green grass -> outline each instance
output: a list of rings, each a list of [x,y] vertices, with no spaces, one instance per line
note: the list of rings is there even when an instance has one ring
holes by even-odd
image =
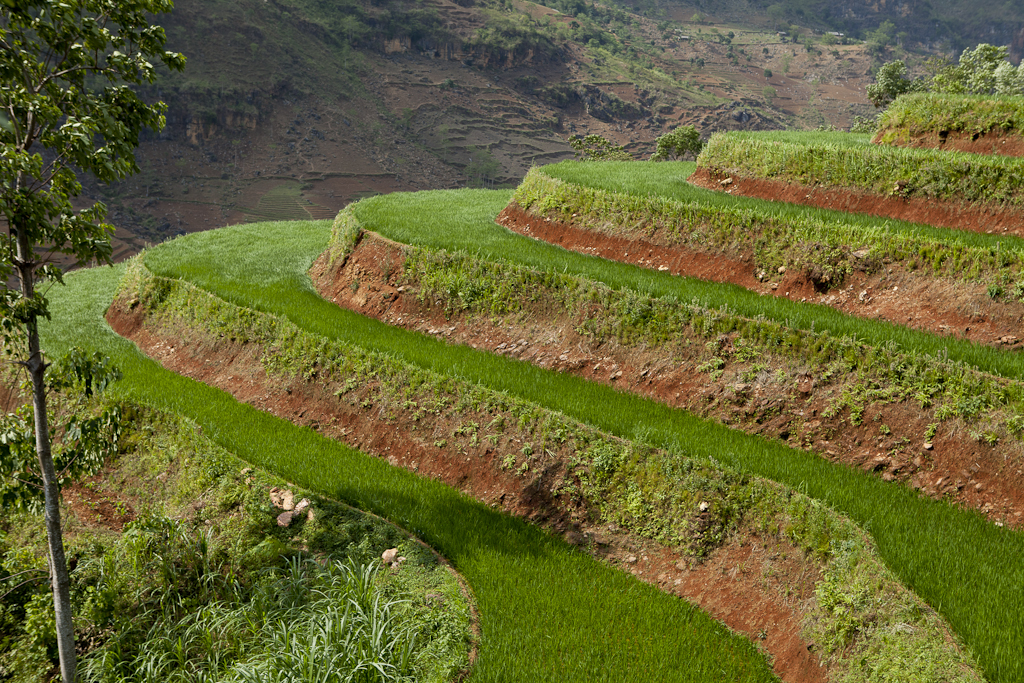
[[[781,268],[807,273],[822,287],[841,287],[848,275],[856,271],[875,272],[894,262],[920,277],[989,284],[1013,299],[1006,286],[1024,279],[1024,241],[1015,237],[1003,237],[879,219],[735,196],[694,187],[683,181],[674,164],[565,162],[552,169],[531,169],[514,194],[516,203],[536,214],[573,222],[580,227],[668,246],[685,245],[702,252],[746,259],[753,255],[752,271],[772,280]]]
[[[67,287],[50,291],[53,321],[43,329],[47,352],[55,356],[72,343],[101,350],[113,357],[126,376],[112,391],[195,420],[209,438],[241,457],[298,484],[389,518],[417,535],[449,558],[470,583],[479,604],[483,636],[473,681],[706,681],[775,681],[765,661],[751,643],[732,634],[693,607],[597,562],[520,520],[501,514],[442,485],[389,465],[233,400],[228,394],[165,371],[111,331],[101,317],[116,288],[120,269],[95,269],[69,275]],[[184,240],[154,256],[170,267],[179,248],[197,249],[195,267],[225,284],[241,272],[251,272],[255,280],[235,279],[234,296],[253,295],[266,306],[285,307],[323,322],[333,333],[360,333],[330,311],[338,310],[315,296],[304,273],[312,258],[327,244],[327,223],[262,224],[206,233],[201,241]],[[231,254],[237,260],[218,276],[206,256]]]
[[[249,220],[258,221],[308,220],[312,217],[306,207],[309,201],[303,199],[299,183],[283,183],[273,188],[260,197],[255,209],[243,209]]]
[[[267,370],[271,383],[315,382],[323,392],[337,396],[339,405],[361,406],[386,420],[415,420],[417,430],[436,435],[458,423],[445,447],[449,452],[481,455],[474,445],[487,440],[498,450],[490,457],[529,489],[546,473],[564,471],[556,500],[573,506],[583,501],[592,525],[610,524],[680,550],[693,559],[705,556],[739,529],[754,530],[755,542],[770,544],[783,537],[806,553],[801,562],[820,568],[822,597],[807,605],[808,638],[833,662],[832,673],[840,678],[843,670],[858,681],[886,681],[894,671],[905,675],[924,649],[935,675],[906,678],[910,681],[980,680],[958,649],[962,644],[949,642],[937,616],[890,575],[861,529],[832,511],[787,488],[704,461],[616,439],[535,404],[475,384],[425,371],[389,356],[305,332],[279,317],[238,307],[183,281],[154,277],[140,263],[129,270],[118,293],[118,306],[139,305],[150,324],[175,338],[184,329],[198,346],[223,337],[243,342],[253,361]],[[697,520],[698,500],[708,504],[714,518]],[[536,285],[515,283],[521,291],[536,291]]]
[[[1003,237],[970,231],[964,231],[860,214],[854,214],[804,205],[770,201],[713,191],[690,184],[686,181],[696,168],[696,162],[633,163],[625,162],[575,162],[569,161],[545,166],[541,169],[544,175],[577,185],[617,193],[663,198],[684,203],[696,203],[708,208],[733,209],[757,214],[765,219],[801,223],[811,221],[827,225],[848,226],[851,235],[855,229],[863,232],[862,240],[857,246],[869,243],[881,235],[939,242],[986,249],[1011,249],[1024,250],[1024,239],[1012,236]],[[778,138],[797,137],[805,134],[790,133],[785,135],[780,133]]]
[[[827,462],[816,456],[696,419],[683,411],[503,357],[443,343],[338,309],[314,295],[304,269],[323,243],[322,228],[307,228],[321,237],[306,237],[294,224],[273,229],[237,227],[189,236],[150,251],[145,263],[160,275],[184,278],[235,303],[282,315],[307,331],[393,354],[406,362],[522,397],[624,438],[639,439],[655,445],[666,445],[783,483],[823,501],[846,514],[872,533],[885,560],[898,576],[946,617],[976,655],[992,681],[1024,680],[1024,664],[1017,655],[1024,647],[1024,598],[1018,589],[1024,579],[1024,541],[1020,534],[995,527],[976,514],[925,498],[905,487],[889,485],[872,476]],[[661,279],[635,268],[577,257],[543,245],[510,234],[489,222],[508,197],[505,192],[451,191],[374,198],[357,207],[357,214],[368,225],[399,241],[428,243],[450,248],[479,245],[483,253],[526,261],[537,259],[560,270],[585,263],[646,288]]]
[[[729,374],[722,378],[723,369],[712,370],[708,381],[724,386],[736,380],[736,371],[747,377],[752,363],[790,371],[774,381],[784,387],[808,371],[833,397],[824,414],[841,414],[849,406],[851,423],[867,405],[912,401],[929,408],[937,423],[953,417],[956,421],[943,426],[952,429],[1004,426],[996,438],[1015,443],[1024,410],[1024,384],[985,374],[965,364],[887,345],[876,348],[850,338],[834,337],[826,331],[797,330],[777,322],[739,316],[721,309],[713,310],[668,298],[651,298],[626,290],[614,290],[593,280],[476,258],[466,254],[409,247],[403,250],[405,263],[400,282],[415,289],[418,300],[444,308],[446,316],[456,316],[466,325],[512,319],[522,324],[532,315],[568,315],[577,334],[584,336],[592,349],[610,342],[626,348],[645,348],[680,363],[717,362],[729,367]],[[341,221],[335,227],[334,244],[345,244]],[[727,334],[731,343],[723,348],[716,342]]]
[[[93,646],[80,663],[85,683],[163,683],[170,680],[251,681],[286,680],[286,671],[301,671],[304,656],[322,663],[334,657],[351,669],[354,657],[376,662],[391,680],[449,681],[467,666],[471,639],[471,608],[456,579],[430,551],[385,521],[296,488],[295,501],[305,498],[316,516],[299,515],[287,529],[275,523],[279,508],[268,506],[271,487],[292,488],[287,482],[250,467],[203,436],[193,422],[130,404],[123,404],[122,455],[104,468],[103,478],[85,484],[96,495],[131,501],[136,517],[122,533],[87,527],[80,518],[69,518],[68,556],[80,558],[73,579],[78,637]],[[38,624],[22,617],[14,623],[24,628],[13,640],[23,650],[40,637]],[[397,572],[381,570],[380,551],[394,546],[407,560]],[[22,519],[15,532],[32,539],[29,529],[41,527],[41,519]],[[45,582],[35,593],[52,602]],[[23,613],[8,602],[9,616]],[[34,555],[45,564],[45,546]]]
[[[782,180],[807,185],[849,187],[886,196],[894,195],[897,180],[907,183],[898,193],[904,197],[1001,204],[1017,207],[1024,204],[1024,160],[1008,157],[926,149],[913,149],[882,145],[861,144],[863,137],[847,133],[786,134],[737,132],[713,135],[698,158],[699,166],[744,176]]]
[[[915,93],[900,96],[881,115],[878,122],[881,142],[885,144],[907,144],[914,135],[937,134],[943,131],[962,133],[968,136],[989,134],[1019,136],[1024,135],[1024,97],[1007,97],[929,93]]]
[[[532,268],[579,275],[605,283],[615,289],[628,289],[655,297],[669,297],[715,309],[723,309],[750,318],[762,317],[802,330],[828,330],[832,336],[851,337],[875,347],[891,344],[912,353],[946,357],[966,363],[988,373],[1024,379],[1024,358],[1016,354],[962,340],[944,338],[881,321],[856,318],[826,306],[760,295],[735,285],[711,283],[692,278],[686,278],[575,253],[498,228],[492,219],[505,205],[509,196],[506,192],[460,191],[405,194],[374,198],[356,204],[355,212],[364,227],[399,242],[434,249],[463,250],[485,259],[503,260]],[[227,293],[247,289],[226,276],[218,278]],[[190,264],[180,263],[174,270],[190,280],[197,271]],[[160,271],[160,252],[151,252],[147,262]],[[261,307],[262,294],[253,293],[255,306]],[[207,273],[202,276],[213,284],[214,275]],[[413,222],[408,216],[420,217]]]

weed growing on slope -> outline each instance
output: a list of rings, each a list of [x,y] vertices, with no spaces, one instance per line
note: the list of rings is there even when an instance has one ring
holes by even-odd
[[[361,234],[361,227],[350,210],[341,211],[333,222],[329,249],[331,266],[344,262],[356,245]]]

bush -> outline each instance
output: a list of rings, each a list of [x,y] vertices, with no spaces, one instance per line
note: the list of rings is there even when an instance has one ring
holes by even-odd
[[[630,161],[634,158],[622,146],[616,145],[602,136],[595,134],[585,136],[573,135],[568,140],[569,145],[577,152],[577,157],[583,161]]]
[[[688,152],[695,158],[700,154],[704,143],[695,127],[691,125],[687,125],[678,128],[657,138],[656,143],[656,150],[650,161],[664,161],[673,157],[683,159]]]

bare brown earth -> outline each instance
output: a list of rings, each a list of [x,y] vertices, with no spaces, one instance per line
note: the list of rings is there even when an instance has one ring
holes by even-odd
[[[944,200],[902,197],[895,193],[888,195],[873,194],[859,189],[834,186],[808,186],[784,181],[746,177],[717,170],[699,167],[689,179],[691,183],[708,189],[722,190],[721,181],[731,178],[730,193],[851,213],[858,213],[990,234],[1024,236],[1024,210],[995,204],[959,203]]]
[[[999,131],[992,131],[982,134],[973,134],[961,131],[932,131],[932,132],[909,135],[900,135],[900,139],[886,144],[916,148],[928,148],[973,153],[1020,157],[1024,156],[1024,138],[1018,133],[1004,134]],[[883,137],[888,131],[882,129],[873,137],[872,142],[880,144]]]
[[[324,257],[310,271],[321,295],[341,306],[395,325],[483,348],[637,393],[731,426],[821,453],[823,457],[877,473],[886,480],[902,482],[936,498],[946,498],[980,511],[994,521],[1016,527],[1024,525],[1024,455],[1018,442],[990,446],[971,437],[965,424],[945,421],[926,451],[924,434],[934,419],[934,408],[922,409],[915,403],[871,404],[859,425],[852,424],[846,410],[830,419],[823,416],[828,407],[844,390],[846,378],[822,387],[813,377],[818,369],[797,364],[760,373],[752,382],[743,380],[752,363],[729,363],[718,381],[698,369],[706,341],[701,338],[668,347],[626,347],[613,342],[598,344],[576,332],[581,323],[542,301],[535,306],[526,303],[522,314],[501,319],[445,313],[445,308],[419,299],[417,283],[400,281],[404,254],[401,246],[367,232],[342,268],[329,271]],[[528,233],[540,239],[559,231],[561,246],[588,253],[611,253],[623,260],[650,266],[649,244],[629,252],[613,238],[538,219],[547,229]],[[724,260],[721,272],[714,273],[710,258],[694,258],[695,268],[704,276],[747,286],[753,278],[742,274],[741,264]],[[692,253],[656,253],[677,274],[691,274],[687,266]],[[506,210],[504,224],[525,231],[529,225],[513,220]],[[718,341],[727,353],[733,340],[728,336]],[[601,310],[592,310],[586,316],[601,316]],[[774,373],[784,369],[784,379]],[[880,433],[883,424],[891,433]]]
[[[136,512],[130,500],[125,496],[104,486],[104,476],[102,472],[82,481],[78,481],[62,491],[63,502],[67,505],[73,516],[84,527],[92,529],[107,529],[119,532],[123,530],[124,526],[136,518]]]
[[[565,475],[564,454],[556,453],[544,466],[522,477],[500,463],[509,455],[517,455],[527,434],[511,435],[497,444],[460,442],[451,436],[456,425],[450,416],[423,415],[398,405],[374,405],[373,387],[360,387],[342,397],[335,396],[336,387],[266,374],[258,346],[210,336],[171,322],[146,318],[140,307],[132,311],[127,301],[114,301],[106,316],[113,328],[167,368],[232,393],[237,399],[315,430],[389,462],[452,485],[482,501],[560,532],[569,542],[651,584],[693,602],[735,630],[750,637],[771,657],[774,671],[786,682],[810,683],[827,681],[829,666],[819,660],[814,644],[801,638],[801,630],[813,600],[814,586],[821,576],[815,563],[787,541],[784,535],[766,536],[743,530],[698,565],[684,555],[608,525],[593,525],[578,504],[551,493]],[[367,240],[339,281],[351,295],[348,281],[372,263],[380,267],[396,253],[393,247],[377,240]],[[352,296],[365,299],[363,307],[377,308],[384,293],[397,291],[383,278],[368,283]],[[414,296],[399,296],[399,310],[419,310]],[[440,443],[438,435],[447,436],[450,443]],[[444,319],[434,313],[431,322]]]

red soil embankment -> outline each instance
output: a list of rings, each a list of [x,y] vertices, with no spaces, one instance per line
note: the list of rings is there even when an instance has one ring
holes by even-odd
[[[748,177],[699,167],[689,179],[692,184],[709,189],[721,191],[723,187],[720,182],[727,179],[733,180],[728,186],[729,193],[761,199],[798,204],[851,213],[858,213],[950,228],[992,234],[1024,236],[1024,209],[929,199],[879,195],[852,188],[808,186],[784,181]]]
[[[887,264],[884,269],[870,274],[859,270],[848,276],[841,287],[824,292],[818,291],[807,273],[790,270],[777,282],[756,280],[752,255],[732,256],[698,251],[688,247],[659,245],[642,237],[632,239],[605,234],[569,223],[532,214],[511,203],[497,218],[497,222],[510,230],[578,252],[689,277],[738,285],[761,294],[826,305],[851,315],[887,321],[936,334],[961,337],[978,343],[1018,348],[1024,343],[1018,336],[1024,319],[1024,303],[995,301],[988,294],[984,285],[918,275],[897,264]]]
[[[926,133],[919,133],[908,136],[904,132],[896,131],[900,138],[898,142],[882,143],[883,137],[890,131],[881,130],[872,139],[872,143],[915,148],[928,148],[988,155],[1024,157],[1024,138],[1019,133],[1003,134],[997,131],[992,131],[982,134],[973,134],[962,131],[934,131]]]
[[[557,462],[535,479],[525,479],[500,466],[513,443],[492,447],[485,442],[460,453],[455,446],[439,446],[438,434],[450,437],[457,424],[433,419],[397,405],[388,406],[388,419],[382,419],[379,405],[364,406],[361,387],[341,398],[334,394],[335,387],[268,375],[260,361],[261,349],[147,317],[144,310],[132,309],[126,301],[114,301],[106,316],[111,326],[168,369],[219,388],[260,409],[313,428],[330,437],[388,461],[446,483],[482,501],[541,524],[565,536],[569,542],[659,588],[693,602],[731,628],[757,641],[772,658],[774,672],[786,683],[824,683],[828,674],[811,645],[800,637],[803,620],[820,573],[783,535],[767,538],[741,534],[716,550],[704,563],[691,567],[687,558],[674,551],[608,526],[592,525],[550,492],[565,469]],[[389,299],[411,309],[420,306],[413,295],[401,296],[384,271],[404,257],[398,249],[380,240],[362,240],[343,273],[327,270],[323,257],[311,270],[316,283],[348,294],[365,308],[378,309],[381,302]],[[348,284],[355,276],[363,282],[357,292]],[[367,278],[372,267],[377,279]]]
[[[934,407],[924,409],[912,401],[868,406],[859,424],[852,424],[846,410],[828,418],[830,405],[845,391],[847,378],[837,378],[822,387],[807,370],[774,367],[753,380],[743,379],[750,363],[730,363],[716,382],[699,369],[706,340],[695,336],[689,343],[663,347],[632,346],[592,339],[577,332],[584,321],[559,312],[541,296],[517,315],[502,319],[451,312],[418,297],[418,283],[398,284],[405,256],[402,246],[367,232],[345,264],[328,271],[324,258],[310,271],[320,295],[341,306],[395,325],[524,360],[538,365],[618,387],[749,432],[786,441],[796,447],[811,448],[831,460],[870,470],[888,480],[903,482],[931,496],[950,498],[1010,526],[1024,526],[1024,473],[1019,446],[1013,444],[990,446],[971,437],[967,428],[944,426],[924,450],[924,435],[934,420]],[[593,249],[602,250],[599,234],[586,233]],[[786,370],[786,377],[777,383],[771,378],[778,369]],[[879,424],[887,425],[891,433],[879,435]],[[587,316],[602,316],[601,310],[585,312]],[[732,344],[731,338],[722,341],[727,348]]]

